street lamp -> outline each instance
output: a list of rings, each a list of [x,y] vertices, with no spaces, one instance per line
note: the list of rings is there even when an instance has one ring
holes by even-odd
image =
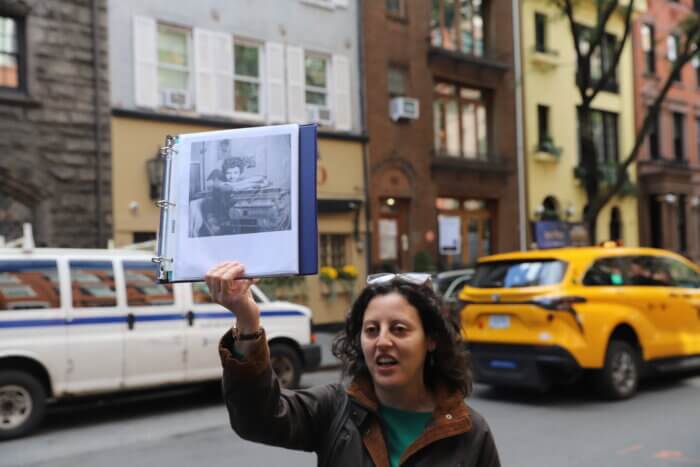
[[[164,163],[163,158],[157,155],[155,157],[146,161],[147,171],[149,183],[149,195],[151,200],[159,200],[162,191],[163,181],[163,169]]]

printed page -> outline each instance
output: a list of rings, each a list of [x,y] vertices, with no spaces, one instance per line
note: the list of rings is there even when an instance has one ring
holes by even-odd
[[[221,261],[236,260],[245,263],[247,276],[254,277],[299,273],[298,211],[299,201],[299,125],[273,126],[179,135],[172,175],[176,197],[177,220],[172,281],[188,281],[201,280],[208,269]]]

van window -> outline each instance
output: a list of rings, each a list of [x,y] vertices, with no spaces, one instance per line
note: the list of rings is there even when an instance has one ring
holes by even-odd
[[[592,266],[588,270],[584,276],[583,281],[583,285],[588,286],[620,286],[625,285],[625,279],[623,275],[624,265],[622,259],[617,257],[610,257],[596,260]]]
[[[24,310],[60,308],[60,292],[59,288],[57,266],[55,261],[32,260],[20,260],[18,261],[0,261],[0,310]]]
[[[499,261],[482,263],[477,266],[471,286],[478,288],[514,288],[540,286],[557,284],[563,280],[567,265],[564,261],[549,259],[533,260]]]
[[[150,262],[136,261],[125,261],[123,265],[127,295],[127,305],[135,307],[140,306],[147,306],[170,305],[174,304],[173,288],[171,284],[158,284],[156,278],[157,276],[156,265]]]
[[[111,261],[80,261],[69,261],[71,281],[72,299],[73,307],[77,308],[94,307],[112,307],[116,306],[116,295],[114,283],[114,276],[113,265]]]
[[[672,279],[673,286],[683,288],[696,288],[700,287],[700,275],[694,270],[685,264],[673,258],[660,258],[662,262],[666,263]]]

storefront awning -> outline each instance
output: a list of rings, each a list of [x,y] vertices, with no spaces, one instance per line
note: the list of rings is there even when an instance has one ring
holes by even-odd
[[[317,203],[319,214],[328,213],[343,213],[354,212],[358,210],[365,201],[361,199],[319,199]]]

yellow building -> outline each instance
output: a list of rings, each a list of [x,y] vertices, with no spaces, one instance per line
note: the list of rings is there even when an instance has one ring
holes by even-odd
[[[353,281],[333,280],[332,287],[320,283],[319,276],[310,276],[290,286],[283,284],[274,290],[277,297],[308,305],[313,311],[313,321],[317,324],[342,321],[354,295],[362,286],[360,282],[366,275],[365,243],[366,239],[364,174],[363,176],[363,138],[322,133],[318,145],[320,159],[318,164],[319,258],[321,266],[334,265],[338,268],[343,265],[352,265],[357,269],[358,279]],[[198,123],[178,123],[161,119],[148,118],[145,114],[121,110],[114,112],[112,119],[112,148],[113,218],[115,247],[155,238],[159,222],[159,209],[155,206],[148,174],[148,161],[155,158],[167,135],[223,129],[221,125]]]
[[[567,17],[550,0],[523,0],[521,8],[521,42],[522,54],[526,183],[529,221],[558,220],[580,223],[586,203],[585,192],[575,170],[579,163],[577,110],[581,100],[576,84],[576,54]],[[630,39],[628,39],[617,69],[615,86],[601,92],[593,102],[594,116],[594,131],[599,157],[608,162],[624,159],[634,144],[635,131],[634,108],[633,62]],[[616,237],[631,246],[638,245],[638,203],[634,194],[615,198],[599,214],[596,236],[598,241]],[[576,24],[592,29],[596,21],[595,1],[574,2]],[[624,37],[624,9],[618,9],[608,22],[605,40],[610,45]],[[600,72],[611,57],[611,48],[595,54],[591,61],[592,70]],[[629,171],[632,182],[636,177],[633,166]],[[637,2],[639,8],[644,8],[643,2]]]

